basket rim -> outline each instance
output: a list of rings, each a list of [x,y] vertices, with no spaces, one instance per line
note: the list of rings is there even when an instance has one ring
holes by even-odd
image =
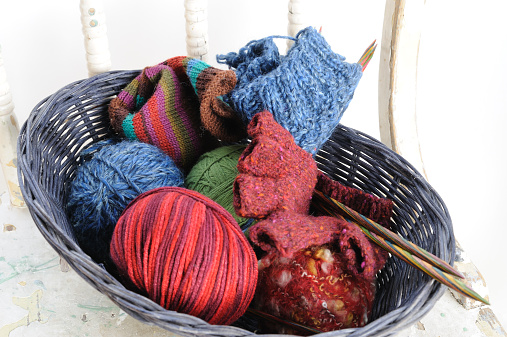
[[[19,186],[33,220],[43,237],[60,256],[90,285],[108,297],[130,315],[145,323],[157,325],[166,330],[182,335],[237,336],[245,336],[256,334],[238,327],[230,326],[211,325],[199,318],[165,309],[148,298],[127,289],[107,271],[95,262],[81,249],[72,236],[57,225],[58,219],[64,216],[60,207],[45,190],[32,172],[31,163],[29,159],[32,150],[28,135],[39,127],[45,114],[54,103],[71,95],[78,96],[98,84],[112,82],[119,77],[132,78],[138,75],[142,70],[116,70],[99,74],[89,78],[72,82],[39,102],[34,108],[20,130],[17,146]],[[432,280],[423,285],[413,299],[373,321],[363,327],[333,331],[315,335],[320,336],[388,336],[414,323],[432,309],[435,303],[444,294],[445,286]],[[382,148],[393,165],[398,165],[411,172],[412,178],[424,186],[441,203],[443,216],[449,224],[453,243],[452,223],[446,207],[439,195],[417,170],[401,156],[389,149],[376,139],[360,131],[339,124],[335,131],[350,133],[358,143],[369,144],[373,143]],[[134,308],[129,302],[121,300],[122,296],[133,297],[139,304]],[[450,251],[451,257],[449,262],[453,264],[455,247]],[[414,307],[422,303],[418,311],[414,313]],[[423,301],[431,295],[433,301]],[[96,275],[101,275],[101,279],[97,279]],[[272,336],[283,336],[279,334]]]

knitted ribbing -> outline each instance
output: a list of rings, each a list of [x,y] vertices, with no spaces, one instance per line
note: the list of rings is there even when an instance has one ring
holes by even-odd
[[[327,176],[323,173],[319,171],[316,189],[351,208],[357,212],[378,223],[389,229],[390,227],[390,219],[392,215],[393,203],[390,199],[380,198],[376,197],[361,190],[343,185]]]
[[[217,62],[226,64],[235,69],[238,83],[234,90],[224,96],[224,101],[231,105],[246,124],[257,113],[264,110],[270,111],[276,120],[293,135],[296,143],[311,154],[315,154],[331,135],[349,104],[362,75],[362,66],[356,63],[351,64],[344,61],[344,57],[333,52],[323,37],[313,27],[308,27],[297,34],[295,43],[284,58],[279,55],[272,37],[251,42],[237,54],[233,53],[217,56]]]

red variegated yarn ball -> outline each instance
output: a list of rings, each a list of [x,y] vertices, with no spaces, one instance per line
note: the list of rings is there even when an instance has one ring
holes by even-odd
[[[251,246],[230,213],[217,203],[197,192],[178,187],[162,187],[143,193],[131,202],[118,221],[113,236],[110,248],[111,256],[125,285],[148,297],[166,309],[188,314],[201,318],[212,324],[230,324],[239,318],[246,310],[254,295],[257,279],[257,261]]]

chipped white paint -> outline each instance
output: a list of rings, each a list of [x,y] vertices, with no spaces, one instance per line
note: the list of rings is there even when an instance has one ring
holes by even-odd
[[[90,77],[98,74],[104,72],[111,70],[111,58],[109,50],[109,45],[107,35],[106,19],[104,9],[104,4],[103,0],[81,0],[80,5],[82,29],[86,54],[88,73]]]
[[[416,118],[416,97],[417,69],[420,39],[425,0],[386,0],[381,48],[379,76],[379,110],[380,134],[382,142],[408,160],[421,174],[425,175],[418,136]]]
[[[208,0],[185,0],[184,5],[185,9],[186,29],[186,41],[187,55],[204,61],[208,63],[209,55],[208,32]]]
[[[308,0],[289,0],[288,5],[288,22],[287,31],[288,35],[294,37],[301,29],[306,28],[306,17],[304,13],[306,12],[305,6],[308,4]],[[293,40],[287,40],[287,49],[288,51],[293,44]]]
[[[464,275],[466,284],[481,296],[489,301],[489,292],[484,278],[468,255],[457,242],[456,245],[456,254],[454,266]],[[476,301],[462,295],[451,289],[450,292],[463,307],[468,310],[485,306],[482,302]]]
[[[23,326],[27,326],[34,322],[45,323],[47,322],[47,317],[41,313],[41,299],[43,295],[43,291],[40,289],[36,291],[29,297],[13,297],[12,300],[13,304],[29,312],[17,321],[3,326],[0,329],[0,337],[9,337],[10,333],[14,330],[18,328]]]
[[[479,329],[483,332],[488,336],[495,337],[506,337],[507,333],[506,332],[500,323],[497,317],[489,307],[485,307],[480,309],[478,313],[477,318],[475,322]]]
[[[16,144],[19,131],[18,123],[14,114],[14,107],[5,69],[0,47],[0,159],[1,169],[9,190],[11,204],[18,207],[24,206],[24,202],[20,192],[17,175],[17,163]]]
[[[507,337],[506,333],[489,307],[477,308],[466,310],[456,301],[449,291],[446,291],[441,299],[435,305],[433,309],[418,322],[410,327],[398,332],[397,337],[459,337],[463,336],[478,337]]]

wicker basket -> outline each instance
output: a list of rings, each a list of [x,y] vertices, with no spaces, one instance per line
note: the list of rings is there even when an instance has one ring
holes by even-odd
[[[37,105],[31,113],[21,130],[18,142],[18,164],[21,190],[35,223],[44,237],[78,274],[127,313],[143,322],[151,323],[180,335],[242,336],[254,333],[238,327],[210,325],[198,318],[166,310],[147,298],[130,291],[82,251],[76,242],[63,207],[64,193],[76,170],[78,154],[86,146],[112,135],[107,113],[107,106],[110,100],[137,75],[140,71],[112,71],[67,85]],[[320,169],[346,185],[356,187],[378,196],[392,199],[395,203],[392,221],[393,230],[451,264],[454,259],[455,243],[451,221],[445,205],[435,191],[409,163],[376,140],[362,133],[340,125],[316,158]],[[391,257],[385,267],[378,275],[378,290],[372,315],[373,321],[363,328],[341,330],[330,332],[325,336],[389,336],[417,321],[428,312],[442,295],[445,287],[398,259]]]

